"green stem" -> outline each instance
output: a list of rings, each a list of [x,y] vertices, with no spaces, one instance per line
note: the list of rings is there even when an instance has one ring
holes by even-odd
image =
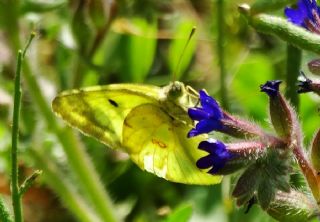
[[[297,81],[300,71],[301,59],[302,55],[301,50],[289,44],[287,44],[287,61],[286,68],[287,66],[286,73],[286,96],[290,101],[293,106],[298,110],[299,106],[299,99],[297,91]]]
[[[22,216],[21,201],[19,193],[20,193],[19,188],[18,174],[19,174],[18,170],[17,155],[18,144],[19,130],[20,106],[21,100],[21,92],[20,79],[22,60],[22,52],[20,49],[18,53],[17,63],[17,67],[15,79],[14,105],[13,114],[12,137],[11,161],[11,180],[12,202],[14,214],[15,222],[22,222]]]
[[[21,200],[19,182],[18,177],[19,173],[17,156],[18,150],[19,126],[20,113],[21,97],[21,76],[22,62],[25,55],[27,49],[31,42],[34,37],[34,34],[31,34],[28,42],[23,51],[19,50],[18,53],[15,81],[14,104],[12,126],[12,138],[11,161],[11,180],[12,200],[15,222],[19,222],[23,220],[22,215]]]
[[[85,74],[88,68],[87,64],[85,64],[84,60],[83,62],[85,55],[81,55],[79,51],[79,55],[75,56],[77,57],[75,62],[74,75],[74,76],[71,87],[73,88],[77,88],[81,87],[83,80],[84,72]],[[88,59],[90,59],[89,57]]]
[[[217,50],[218,58],[220,73],[220,92],[221,104],[223,108],[228,109],[228,99],[226,82],[227,74],[226,76],[225,63],[225,55],[224,48],[225,43],[224,38],[225,38],[224,31],[225,24],[224,15],[224,0],[217,0],[217,8],[216,12],[217,16],[217,29],[218,33],[217,40]]]

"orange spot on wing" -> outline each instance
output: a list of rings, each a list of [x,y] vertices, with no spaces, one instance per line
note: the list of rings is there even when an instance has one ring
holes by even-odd
[[[124,125],[130,128],[134,128],[128,123],[127,119],[124,120]]]
[[[168,146],[163,142],[154,138],[152,139],[152,143],[160,147],[161,148],[165,148]]]

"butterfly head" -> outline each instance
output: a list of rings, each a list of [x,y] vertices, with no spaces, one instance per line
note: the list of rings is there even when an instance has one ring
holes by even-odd
[[[171,82],[168,86],[165,87],[165,92],[168,99],[174,101],[178,100],[184,95],[186,91],[185,86],[182,82],[174,81],[175,82]]]

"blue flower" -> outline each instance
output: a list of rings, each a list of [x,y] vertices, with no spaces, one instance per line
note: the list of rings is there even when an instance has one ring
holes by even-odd
[[[221,130],[223,126],[221,122],[221,120],[223,117],[223,113],[218,103],[203,90],[199,90],[200,97],[200,101],[201,107],[190,108],[188,109],[188,113],[191,119],[198,121],[199,121],[196,125],[196,127],[191,130],[190,131],[187,136],[190,138],[199,135],[199,134],[208,133],[214,130]]]
[[[284,12],[287,17],[289,21],[310,31],[313,32],[320,34],[320,9],[317,5],[316,0],[299,0],[297,4],[297,9],[286,7]]]
[[[205,151],[209,153],[209,155],[203,157],[198,160],[196,164],[198,168],[203,169],[211,168],[208,172],[208,173],[213,174],[215,174],[221,169],[225,166],[226,162],[232,159],[233,155],[226,148],[225,144],[220,141],[212,139],[208,139],[207,141],[203,141],[199,144],[198,148]]]
[[[267,93],[270,97],[276,97],[274,96],[278,95],[279,91],[279,85],[280,85],[282,81],[280,80],[271,80],[273,81],[268,81],[263,85],[260,86],[260,91]]]

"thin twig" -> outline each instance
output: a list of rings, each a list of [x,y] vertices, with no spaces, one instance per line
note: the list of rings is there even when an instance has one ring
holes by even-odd
[[[22,62],[27,49],[35,35],[36,34],[32,33],[23,51],[21,50],[18,51],[17,63],[15,81],[14,104],[13,113],[12,138],[11,161],[11,182],[12,200],[15,222],[20,222],[23,220],[22,215],[21,200],[19,184],[18,177],[19,176],[18,161],[17,159],[18,153],[19,125],[20,114],[21,96],[21,79],[20,81],[21,74]]]
[[[12,134],[12,138],[11,161],[11,184],[12,200],[15,222],[21,222],[22,218],[21,201],[19,193],[18,174],[17,151],[19,132],[20,105],[21,97],[20,74],[21,74],[22,52],[20,49],[18,53],[17,63],[17,67],[15,79],[15,83],[14,104],[13,117]]]

